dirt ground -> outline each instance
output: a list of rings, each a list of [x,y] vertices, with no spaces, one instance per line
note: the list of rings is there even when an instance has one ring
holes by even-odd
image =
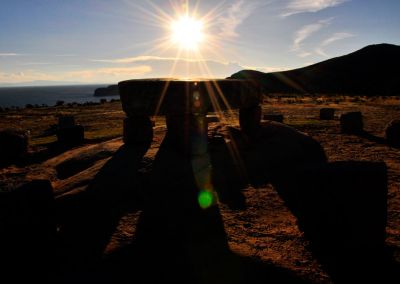
[[[321,143],[330,161],[384,161],[388,168],[388,206],[387,245],[394,249],[395,258],[400,264],[400,149],[391,148],[384,143],[384,132],[386,124],[393,119],[400,119],[400,100],[396,98],[352,98],[339,96],[334,98],[324,97],[297,97],[285,98],[269,97],[264,100],[263,112],[284,114],[285,123],[309,135]],[[247,200],[247,209],[239,211],[231,210],[221,203],[220,208],[231,250],[236,253],[254,258],[289,270],[312,283],[332,283],[331,279],[307,248],[307,242],[296,224],[296,218],[292,215],[271,185],[256,189],[250,187],[243,190]],[[0,114],[0,128],[17,127],[30,130],[31,136],[32,151],[40,150],[55,139],[54,135],[46,135],[46,129],[56,122],[57,115],[67,113],[76,115],[76,120],[85,126],[88,144],[101,140],[106,140],[121,135],[123,114],[119,101],[91,107],[67,107],[13,111]],[[362,111],[364,118],[364,128],[370,135],[363,137],[340,133],[339,115],[349,111]],[[138,213],[130,213],[122,218],[111,242],[115,246],[123,245],[131,240],[134,234]],[[336,108],[335,121],[319,121],[319,110],[322,106]],[[159,142],[165,133],[164,120],[156,118],[155,140]],[[23,170],[13,168],[0,170],[0,179],[6,179],[14,175],[22,174]]]

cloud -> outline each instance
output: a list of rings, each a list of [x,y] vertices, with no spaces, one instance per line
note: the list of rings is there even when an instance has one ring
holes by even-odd
[[[56,76],[40,72],[33,70],[25,70],[23,71],[17,72],[13,72],[9,73],[0,71],[0,83],[13,83],[28,82],[38,80],[57,80]]]
[[[324,57],[329,57],[329,55],[325,52],[324,47],[326,47],[330,45],[335,42],[348,38],[354,37],[355,35],[350,33],[344,32],[337,32],[339,33],[334,33],[333,35],[322,42],[315,50],[316,53]]]
[[[281,68],[264,66],[248,66],[235,62],[225,62],[216,60],[202,59],[197,60],[184,58],[178,59],[170,57],[164,57],[143,55],[142,56],[114,59],[96,59],[95,62],[102,63],[107,66],[103,66],[96,68],[83,68],[73,71],[62,71],[52,72],[48,71],[41,73],[37,71],[26,71],[11,73],[0,73],[0,83],[20,83],[38,80],[55,81],[70,81],[84,83],[116,83],[123,80],[138,78],[160,78],[164,77],[181,78],[225,78],[243,69],[251,69],[266,72],[282,71],[285,68]],[[119,64],[109,66],[109,64]]]
[[[114,81],[115,80],[121,80],[135,78],[139,76],[142,76],[151,72],[152,68],[146,65],[139,66],[130,67],[110,68],[104,68],[90,69],[68,72],[63,76],[68,79],[73,79],[78,78],[84,81],[94,81],[98,82],[105,81],[109,82],[110,80]]]
[[[321,47],[317,47],[315,50],[315,53],[321,56],[325,57],[329,57],[329,56]]]
[[[29,66],[34,65],[32,66],[39,65],[54,65],[57,63],[49,62],[27,62],[18,64],[20,66]]]
[[[250,70],[254,70],[268,73],[271,72],[276,72],[283,71],[287,70],[287,68],[281,67],[261,66],[242,66],[244,70],[245,69]]]
[[[258,4],[253,3],[249,3],[243,0],[239,0],[232,4],[227,10],[224,16],[217,19],[217,24],[220,28],[219,36],[223,37],[228,38],[238,37],[237,29],[240,24],[253,13],[258,6]]]
[[[330,19],[321,20],[316,23],[307,25],[302,27],[302,28],[295,33],[295,36],[293,42],[293,46],[292,51],[297,51],[301,49],[301,44],[308,38],[313,34],[317,32],[324,27],[328,25],[332,22],[333,18],[328,18]]]
[[[94,62],[109,63],[122,64],[139,62],[154,61],[177,61],[198,62],[205,61],[207,60],[199,59],[180,58],[170,57],[164,57],[154,56],[142,55],[144,56],[129,57],[125,58],[109,59],[91,59],[90,61]]]
[[[292,0],[287,4],[286,8],[286,12],[281,15],[285,17],[290,16],[296,14],[308,12],[317,12],[324,9],[334,7],[342,4],[350,0]]]
[[[312,53],[310,52],[304,51],[306,52],[299,53],[298,56],[302,58],[304,58],[312,55]]]
[[[8,73],[0,71],[0,83],[20,83],[36,81],[71,81],[84,83],[111,82],[117,82],[123,80],[134,78],[141,77],[151,72],[152,68],[149,66],[144,65],[140,66],[117,68],[107,68],[87,69],[67,72],[51,73],[40,72],[35,70],[25,70],[17,72]]]
[[[14,53],[0,53],[0,57],[8,57],[19,56],[22,54]]]
[[[356,35],[349,33],[344,32],[340,32],[338,33],[334,33],[331,37],[327,39],[322,42],[321,46],[327,46],[333,43],[334,42],[348,38],[354,37]]]
[[[169,57],[163,57],[148,55],[143,55],[141,56],[112,59],[91,59],[92,62],[119,64],[129,64],[141,62],[152,67],[153,70],[151,74],[154,77],[226,77],[243,69],[250,69],[265,72],[269,72],[280,71],[284,69],[280,67],[260,66],[247,66],[236,62],[220,61],[222,60],[204,59],[181,58]]]

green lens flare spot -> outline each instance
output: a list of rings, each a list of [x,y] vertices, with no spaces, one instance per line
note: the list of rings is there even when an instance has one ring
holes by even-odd
[[[214,197],[212,193],[212,192],[205,191],[201,191],[198,196],[198,201],[201,208],[206,209],[210,207],[214,202]]]

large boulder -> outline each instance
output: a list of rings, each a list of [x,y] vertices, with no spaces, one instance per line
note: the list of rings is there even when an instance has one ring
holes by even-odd
[[[233,127],[229,127],[210,138],[209,149],[213,171],[213,183],[220,196],[220,200],[234,207],[243,207],[243,198],[240,194],[240,190],[246,187],[250,184],[257,187],[271,182],[275,184],[286,179],[300,168],[304,168],[313,165],[325,164],[327,159],[323,149],[319,143],[310,137],[286,125],[275,122],[263,122],[261,127],[256,131],[252,132],[250,136],[238,129]]]
[[[339,282],[348,279],[356,280],[361,275],[366,275],[363,270],[370,268],[372,273],[379,265],[383,264],[386,256],[385,244],[387,217],[387,169],[385,163],[379,162],[368,162],[348,161],[330,163],[323,165],[305,167],[290,175],[275,187],[293,214],[297,217],[299,226],[310,242],[312,250],[327,268],[334,280]]]
[[[28,152],[29,140],[29,132],[20,130],[12,129],[0,130],[0,166],[9,164],[14,163],[25,156]]]
[[[24,182],[15,188],[5,192],[0,192],[0,258],[2,265],[2,272],[0,276],[0,280],[11,280],[6,278],[2,279],[9,272],[16,284],[25,277],[32,281],[46,282],[45,278],[50,274],[53,269],[52,264],[54,264],[55,254],[56,229],[55,210],[55,205],[51,183],[47,180],[33,180]]]

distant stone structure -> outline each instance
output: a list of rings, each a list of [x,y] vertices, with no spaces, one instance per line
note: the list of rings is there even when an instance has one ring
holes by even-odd
[[[284,115],[282,114],[264,114],[263,116],[263,120],[275,121],[276,122],[283,123],[284,119]]]
[[[333,108],[321,108],[320,111],[320,120],[334,120],[335,109]]]
[[[340,120],[341,131],[342,133],[353,134],[358,134],[362,132],[363,130],[363,117],[361,112],[349,112],[341,115]]]
[[[60,116],[59,118],[58,125],[56,133],[59,145],[60,144],[66,146],[76,146],[84,142],[84,129],[83,125],[75,124],[75,120],[74,116],[68,115],[64,115],[66,116]]]

